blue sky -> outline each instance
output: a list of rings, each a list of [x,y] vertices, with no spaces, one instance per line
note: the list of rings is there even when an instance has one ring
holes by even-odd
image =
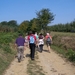
[[[15,20],[19,23],[23,22],[25,20],[30,20],[34,18],[36,18],[37,14],[36,16],[36,12],[42,10],[40,9],[46,8],[50,9],[51,12],[55,15],[56,15],[54,20],[52,21],[51,25],[61,23],[65,24],[65,23],[69,22],[69,23],[73,21],[74,21],[75,17],[75,0],[0,0],[0,22],[5,21]]]

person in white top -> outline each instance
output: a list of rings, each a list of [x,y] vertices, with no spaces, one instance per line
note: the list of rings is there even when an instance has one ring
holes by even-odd
[[[42,33],[39,35],[39,42],[38,40],[39,44],[40,52],[44,51],[43,50],[44,42],[44,37]]]
[[[29,46],[28,35],[26,32],[25,41],[26,45],[25,43],[26,47],[29,47],[28,44]]]
[[[39,37],[37,33],[38,32],[35,32],[36,40],[37,41],[36,48],[39,48],[39,44],[38,43]]]

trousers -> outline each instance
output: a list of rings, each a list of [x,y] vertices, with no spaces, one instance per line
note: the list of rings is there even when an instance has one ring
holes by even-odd
[[[35,55],[35,44],[33,43],[34,44],[29,44],[30,50],[30,55],[31,59],[33,59]]]

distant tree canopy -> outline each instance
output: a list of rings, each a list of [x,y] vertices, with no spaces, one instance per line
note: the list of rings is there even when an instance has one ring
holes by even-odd
[[[0,32],[12,32],[17,31],[17,27],[18,27],[17,21],[13,20],[12,20],[8,22],[6,21],[2,21],[0,24]]]
[[[40,32],[41,31],[45,32],[46,31],[53,31],[66,32],[75,32],[75,19],[73,22],[64,24],[60,23],[62,24],[58,24],[50,26],[49,25],[54,19],[55,15],[47,8],[47,9],[42,8],[44,9],[40,9],[42,10],[36,12],[36,18],[31,19],[30,21],[26,20],[25,19],[22,23],[18,24],[17,21],[13,20],[7,21],[9,22],[5,21],[2,21],[0,24],[0,32],[13,32],[17,31],[26,32],[31,31],[29,30]]]
[[[43,9],[37,12],[36,13],[37,17],[32,19],[33,20],[30,20],[28,25],[24,22],[20,24],[19,29],[19,30],[24,31],[26,32],[31,30],[34,31],[40,31],[42,29],[46,29],[48,24],[52,22],[51,21],[55,20],[54,19],[54,17],[53,13],[51,13],[49,9]]]
[[[50,22],[54,20],[54,16],[53,13],[51,13],[49,9],[44,9],[40,10],[40,11],[35,14],[37,14],[37,18],[38,18],[40,23],[40,27],[43,29],[45,29],[49,23],[52,23]]]
[[[64,24],[57,24],[52,26],[48,26],[48,30],[52,31],[61,32],[75,32],[75,19],[73,22]]]
[[[29,27],[29,21],[24,21],[19,25],[18,30],[21,31],[27,32],[27,31]]]

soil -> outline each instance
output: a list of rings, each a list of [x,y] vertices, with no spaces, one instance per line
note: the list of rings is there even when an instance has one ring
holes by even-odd
[[[63,58],[58,55],[60,54],[55,53],[51,48],[51,52],[49,53],[46,46],[44,46],[44,51],[42,53],[38,52],[38,58],[39,56],[38,60],[40,61],[39,64],[41,67],[42,65],[42,68],[45,73],[45,75],[75,75],[75,67],[71,62],[67,61]],[[27,70],[27,66],[29,58],[27,57],[25,57],[24,60],[19,63],[18,62],[17,58],[14,59],[11,63],[9,67],[5,72],[4,75],[28,75]],[[31,51],[27,48],[24,53],[25,55],[30,53],[28,52]]]

